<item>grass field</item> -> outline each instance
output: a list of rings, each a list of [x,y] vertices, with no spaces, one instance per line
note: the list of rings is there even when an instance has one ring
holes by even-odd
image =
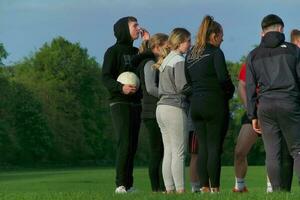
[[[254,199],[278,200],[293,199],[300,200],[300,188],[296,182],[296,178],[294,178],[293,189],[291,193],[278,193],[266,194],[265,167],[249,167],[247,178],[249,193],[245,194],[234,194],[230,191],[234,183],[233,167],[222,167],[221,192],[218,194],[194,194],[190,193],[189,181],[187,176],[186,180],[188,192],[182,195],[173,194],[169,195],[153,193],[150,190],[150,185],[146,168],[138,168],[134,170],[135,182],[135,186],[138,191],[136,193],[119,195],[114,194],[114,169],[110,168],[92,168],[70,169],[41,170],[3,171],[0,172],[0,200],[4,199],[11,200],[82,200],[97,200],[108,199],[106,200],[121,199],[130,200],[135,199],[139,200],[148,199],[157,200],[180,199],[187,200],[196,199],[227,200],[235,199],[239,200]]]

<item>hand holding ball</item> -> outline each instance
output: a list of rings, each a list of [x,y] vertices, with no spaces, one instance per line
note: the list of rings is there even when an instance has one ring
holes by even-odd
[[[132,72],[123,72],[118,76],[117,81],[123,84],[123,93],[126,94],[131,94],[135,93],[138,89],[140,85],[140,82],[138,77]]]

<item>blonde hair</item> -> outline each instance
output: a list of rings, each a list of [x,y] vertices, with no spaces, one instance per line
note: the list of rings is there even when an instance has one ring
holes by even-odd
[[[146,52],[148,49],[152,49],[151,50],[157,46],[163,46],[168,39],[168,35],[163,33],[157,33],[153,35],[152,35],[148,41],[143,41],[139,49],[139,52],[142,53]]]
[[[168,43],[167,47],[161,49],[161,54],[159,57],[157,62],[153,65],[154,67],[154,68],[158,69],[162,63],[165,57],[169,54],[171,50],[177,50],[181,43],[185,42],[190,36],[191,35],[189,31],[187,29],[183,28],[176,28],[174,29],[173,29],[169,36]]]
[[[214,19],[212,16],[206,15],[203,19],[199,28],[196,39],[195,44],[192,50],[190,57],[192,58],[196,58],[200,56],[203,52],[209,40],[211,34],[213,33],[218,34],[222,32],[222,27],[218,22],[214,21]]]

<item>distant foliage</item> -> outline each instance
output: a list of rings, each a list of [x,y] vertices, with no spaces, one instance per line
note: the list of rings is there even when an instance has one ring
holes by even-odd
[[[108,165],[113,165],[115,158],[115,135],[112,128],[110,114],[107,100],[108,94],[101,81],[101,68],[94,58],[88,55],[87,49],[81,47],[79,43],[72,43],[61,36],[53,39],[50,43],[46,43],[36,52],[32,56],[25,58],[12,66],[0,66],[0,165],[22,165],[31,166],[64,164],[65,165],[78,165],[84,164],[93,165],[97,164]],[[233,164],[233,152],[240,127],[240,119],[244,111],[236,94],[230,103],[231,109],[231,119],[229,130],[225,140],[223,158],[223,164]],[[136,157],[136,164],[146,164],[148,160],[148,137],[141,128],[138,151]],[[264,153],[261,141],[254,146],[252,153],[249,156],[249,163],[254,164],[262,164],[264,159]],[[233,82],[237,86],[237,77],[241,63],[227,62]],[[0,42],[0,62],[8,56],[3,46]]]
[[[4,47],[3,43],[0,43],[0,66],[4,64],[3,63],[2,60],[7,58],[8,54]]]
[[[73,44],[61,37],[57,37],[50,44],[46,43],[31,57],[25,59],[14,66],[2,69],[2,82],[1,86],[6,93],[1,92],[1,115],[0,119],[4,122],[0,125],[1,134],[0,132],[1,142],[0,151],[9,153],[7,160],[1,156],[2,162],[6,162],[20,164],[25,161],[31,163],[67,163],[75,164],[82,161],[90,163],[94,163],[113,158],[107,158],[107,152],[111,146],[110,138],[105,140],[104,128],[108,110],[105,107],[106,95],[101,82],[101,70],[94,58],[89,57],[86,49],[80,47],[78,43]]]

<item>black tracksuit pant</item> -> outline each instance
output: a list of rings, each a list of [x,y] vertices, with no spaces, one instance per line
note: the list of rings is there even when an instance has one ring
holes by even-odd
[[[128,189],[133,186],[133,177],[134,157],[137,149],[138,141],[138,136],[140,127],[141,117],[140,119],[141,109],[141,104],[125,103],[111,103],[110,106],[112,121],[113,126],[116,133],[117,147],[116,151],[117,155],[116,156],[116,186],[124,186]]]
[[[228,101],[221,96],[217,94],[212,93],[208,93],[201,96],[193,96],[191,102],[191,114],[198,138],[199,145],[198,152],[198,170],[201,187],[207,187],[211,184],[211,187],[220,187],[221,160],[222,148],[225,136],[228,128],[229,112],[228,105]]]
[[[290,192],[291,190],[293,175],[293,169],[294,161],[292,156],[290,155],[287,144],[285,140],[282,140],[281,147],[281,190]]]
[[[165,189],[162,174],[162,163],[164,150],[163,148],[162,135],[160,131],[160,129],[155,118],[151,119],[143,119],[143,123],[149,139],[149,174],[151,185],[152,191],[164,191]]]
[[[268,174],[274,191],[284,190],[285,189],[282,185],[282,183],[289,181],[290,175],[286,177],[281,168],[286,167],[291,168],[291,166],[283,166],[287,159],[290,159],[287,157],[282,157],[282,149],[281,151],[282,139],[286,142],[290,155],[294,158],[294,169],[300,181],[300,112],[300,103],[287,100],[262,99],[259,103],[258,108],[258,118],[261,124],[263,141],[266,153],[266,162]],[[288,174],[293,172],[284,172]],[[285,180],[281,180],[282,177]]]

